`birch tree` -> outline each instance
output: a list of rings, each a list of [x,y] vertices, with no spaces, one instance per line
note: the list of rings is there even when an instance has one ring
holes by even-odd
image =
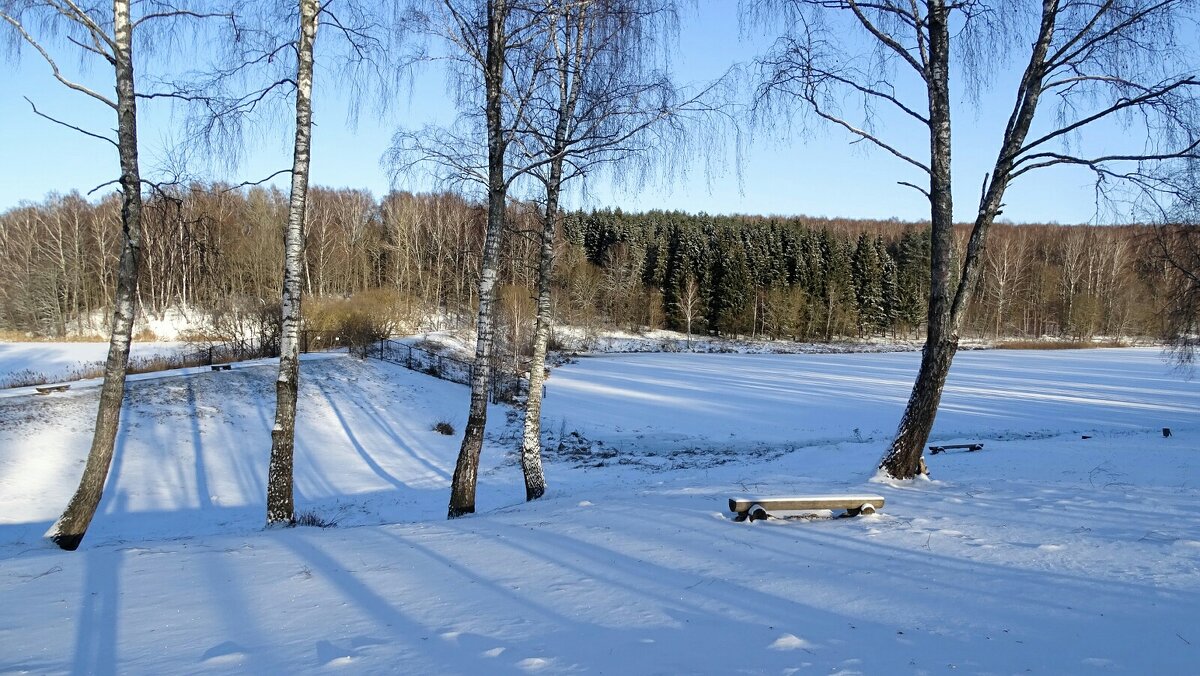
[[[121,219],[122,239],[110,329],[110,338],[92,443],[79,485],[63,513],[46,535],[62,549],[77,550],[101,500],[113,456],[125,387],[133,324],[137,313],[138,278],[142,239],[143,181],[138,159],[137,100],[139,96],[134,66],[135,34],[142,37],[154,23],[184,18],[201,18],[213,15],[160,2],[148,5],[138,18],[131,15],[131,0],[112,0],[111,9],[102,4],[85,4],[70,0],[5,0],[0,3],[0,18],[9,27],[15,39],[34,51],[49,68],[55,81],[111,110],[115,117],[116,139],[68,123],[40,111],[31,103],[34,114],[111,145],[117,150],[120,172],[117,181],[121,196]],[[112,68],[112,94],[70,77],[60,66],[57,46],[66,51],[78,50],[84,61],[99,61]]]
[[[930,433],[958,342],[962,319],[976,287],[990,226],[1001,212],[1006,189],[1015,179],[1051,166],[1075,166],[1091,171],[1100,198],[1123,187],[1153,192],[1162,190],[1160,166],[1195,158],[1198,143],[1196,57],[1180,27],[1195,21],[1195,3],[1185,0],[1046,0],[1036,3],[930,0],[766,0],[747,2],[752,17],[772,10],[785,19],[784,33],[759,61],[762,77],[758,98],[767,112],[773,104],[795,105],[900,161],[916,178],[899,182],[918,191],[930,205],[931,232],[930,290],[926,341],[917,378],[893,441],[878,467],[883,474],[902,480],[920,473],[923,447]],[[959,72],[971,88],[987,88],[993,71],[1019,48],[1024,65],[991,171],[986,174],[960,268],[952,270],[953,216],[951,156],[952,72]],[[886,109],[897,121],[890,133],[878,124],[878,109]],[[914,130],[929,144],[926,153],[906,145]],[[856,121],[842,104],[862,112],[863,122]],[[1129,130],[1122,135],[1105,135],[1114,125]]]
[[[471,374],[469,412],[451,486],[448,517],[453,519],[474,512],[479,458],[483,445],[493,358],[495,300],[501,238],[505,228],[507,194],[513,181],[525,172],[509,167],[509,151],[517,131],[516,126],[540,76],[544,55],[529,47],[541,22],[539,1],[523,4],[515,0],[429,0],[429,13],[418,15],[424,31],[446,43],[454,93],[461,116],[454,127],[431,126],[417,131],[398,131],[387,158],[398,174],[410,173],[431,165],[433,175],[456,187],[467,184],[482,188],[487,198],[487,224],[477,288],[476,339],[474,362]]]
[[[541,28],[545,54],[542,80],[526,109],[526,119],[518,123],[524,132],[517,139],[533,175],[543,188],[541,247],[538,260],[537,313],[522,441],[521,459],[528,501],[541,497],[547,488],[541,462],[540,419],[547,346],[552,320],[551,290],[560,199],[564,183],[600,169],[647,159],[647,155],[666,138],[679,139],[683,117],[700,112],[711,89],[689,97],[682,95],[652,57],[674,30],[678,9],[672,0],[547,0]]]
[[[246,129],[260,126],[275,104],[291,99],[294,124],[291,166],[258,181],[247,181],[237,187],[261,183],[284,173],[290,177],[282,266],[279,369],[276,381],[276,410],[272,429],[266,493],[266,525],[293,525],[296,521],[293,491],[295,433],[297,413],[302,286],[305,262],[305,225],[308,215],[308,194],[313,118],[312,104],[318,27],[324,22],[337,37],[344,54],[327,53],[325,63],[342,71],[339,85],[351,88],[351,118],[356,114],[359,98],[376,89],[384,100],[394,77],[387,74],[392,44],[388,39],[399,34],[398,27],[379,19],[374,4],[352,0],[322,6],[319,0],[290,0],[280,3],[268,0],[244,8],[243,16],[230,23],[223,64],[171,82],[160,96],[197,103],[198,112],[188,119],[189,141],[236,166]],[[294,32],[277,28],[293,21]],[[292,54],[296,57],[293,63],[285,56]]]
[[[294,445],[299,374],[299,332],[301,316],[301,289],[304,254],[304,228],[309,177],[312,120],[313,52],[319,21],[319,0],[298,0],[298,38],[296,42],[295,130],[288,216],[285,234],[280,352],[279,368],[276,383],[276,409],[268,473],[266,521],[268,525],[291,525],[295,523],[293,488]]]

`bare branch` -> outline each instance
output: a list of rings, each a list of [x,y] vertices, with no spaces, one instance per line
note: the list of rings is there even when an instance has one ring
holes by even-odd
[[[282,174],[291,174],[293,170],[289,166],[289,168],[279,170],[261,179],[254,181],[244,181],[236,185],[225,188],[220,191],[223,193],[232,192],[244,187],[259,185],[265,183]]]
[[[103,103],[113,109],[117,108],[116,102],[84,86],[69,80],[63,76],[57,64],[44,47],[31,36],[17,19],[5,12],[0,12],[0,18],[2,18],[15,28],[25,42],[32,46],[42,57],[47,64],[51,67],[53,75],[58,81],[69,88],[87,95]]]
[[[102,135],[91,132],[76,126],[55,118],[40,111],[32,101],[27,97],[23,97],[29,104],[35,114],[54,123],[65,127],[90,137],[98,139],[117,147],[117,142],[112,139]]]

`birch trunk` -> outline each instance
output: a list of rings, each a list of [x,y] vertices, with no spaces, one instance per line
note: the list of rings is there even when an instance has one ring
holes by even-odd
[[[536,326],[529,376],[529,389],[526,406],[521,459],[526,489],[526,500],[530,501],[542,497],[546,490],[546,482],[542,465],[540,438],[540,418],[548,339],[551,322],[551,291],[553,268],[554,240],[562,172],[562,162],[559,158],[552,163],[549,182],[547,186],[547,200],[544,215],[539,267]]]
[[[503,70],[505,61],[504,26],[507,13],[506,0],[491,0],[488,7],[488,39],[484,70],[488,148],[488,219],[478,292],[477,337],[474,365],[472,372],[469,412],[452,482],[448,519],[474,513],[479,458],[482,447],[487,417],[488,392],[490,383],[494,326],[493,317],[494,289],[498,274],[500,241],[504,225],[507,187],[504,174],[504,157],[506,148],[501,121]]]
[[[294,156],[288,220],[285,236],[285,255],[282,298],[282,323],[279,370],[276,385],[276,414],[273,428],[267,490],[267,525],[292,525],[295,521],[293,489],[293,463],[299,368],[298,364],[304,231],[310,160],[311,132],[311,98],[313,82],[313,48],[318,25],[319,0],[299,0],[299,27]]]
[[[141,224],[142,204],[138,160],[135,85],[132,55],[132,28],[129,0],[113,0],[114,64],[117,98],[116,103],[119,162],[121,169],[123,243],[120,256],[109,347],[93,439],[80,484],[63,513],[47,535],[61,548],[72,551],[78,548],[99,505],[113,457],[124,393],[133,324],[135,319],[138,276],[141,248]]]
[[[907,479],[916,476],[922,470],[922,451],[933,425],[945,382],[958,342],[957,332],[951,324],[950,267],[953,245],[953,207],[951,189],[951,118],[949,84],[949,68],[950,28],[948,24],[948,11],[942,0],[936,0],[929,5],[929,63],[927,76],[929,101],[930,151],[931,252],[930,261],[931,282],[927,323],[927,337],[917,378],[891,446],[878,467],[892,478]]]

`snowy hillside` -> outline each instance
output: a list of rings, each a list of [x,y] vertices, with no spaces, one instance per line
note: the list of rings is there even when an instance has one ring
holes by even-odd
[[[459,439],[430,429],[443,420],[462,432],[466,388],[372,361],[321,355],[303,361],[297,467],[297,507],[340,524],[328,529],[261,530],[274,372],[270,363],[184,376],[155,374],[132,383],[114,465],[100,512],[80,552],[62,553],[40,539],[70,495],[86,452],[98,390],[83,385],[49,397],[8,396],[0,404],[0,672],[63,673],[768,673],[1193,673],[1200,662],[1200,485],[1200,389],[1164,367],[1156,350],[962,353],[955,363],[934,439],[984,441],[984,451],[929,456],[934,480],[892,485],[870,480],[911,384],[919,355],[631,355],[585,358],[554,370],[545,399],[549,496],[524,505],[513,425],[504,407],[493,407],[476,516],[447,523],[444,514]],[[731,495],[845,492],[879,493],[888,503],[876,516],[733,522],[723,503]]]

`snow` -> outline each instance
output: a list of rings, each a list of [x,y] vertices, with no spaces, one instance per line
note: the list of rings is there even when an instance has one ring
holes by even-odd
[[[1154,349],[962,353],[956,361],[933,440],[987,440],[982,452],[929,455],[932,481],[873,483],[870,477],[901,411],[919,356],[912,353],[824,355],[643,354],[584,358],[555,370],[546,387],[548,496],[526,505],[517,457],[518,419],[493,406],[480,474],[479,515],[453,521],[443,519],[459,440],[431,430],[441,420],[463,429],[467,388],[374,361],[316,354],[303,360],[296,468],[298,508],[338,522],[337,528],[261,529],[275,366],[266,360],[223,372],[153,373],[131,383],[113,469],[100,511],[80,552],[58,552],[40,538],[73,492],[86,453],[98,391],[93,385],[39,398],[13,392],[0,406],[0,672],[64,673],[780,673],[1194,673],[1200,650],[1194,619],[1200,611],[1200,390],[1168,369]],[[728,496],[746,494],[865,494],[885,496],[886,509],[859,518],[784,518],[737,524],[726,510]]]

